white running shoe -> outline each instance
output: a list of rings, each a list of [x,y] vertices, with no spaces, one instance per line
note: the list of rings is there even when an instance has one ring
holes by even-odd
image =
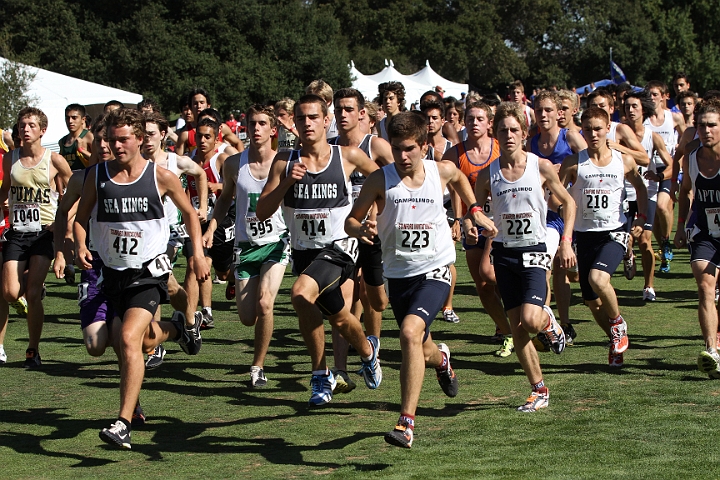
[[[652,302],[656,301],[656,295],[654,289],[651,287],[645,287],[643,291],[643,300],[646,301],[650,301]]]
[[[7,361],[7,357],[6,353],[4,349],[4,345],[1,345],[0,343],[0,364],[5,364]]]

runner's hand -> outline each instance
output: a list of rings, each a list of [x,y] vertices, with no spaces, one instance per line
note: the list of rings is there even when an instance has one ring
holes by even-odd
[[[369,245],[374,245],[373,237],[377,235],[377,222],[372,220],[365,220],[361,226],[359,230],[360,234],[359,240]]]
[[[208,229],[202,237],[202,242],[204,247],[208,249],[212,247],[213,242],[214,230],[212,232],[209,227]]]
[[[210,278],[210,270],[201,251],[200,256],[194,256],[190,258],[193,263],[193,270],[195,271],[196,277],[198,281],[203,282]]]
[[[64,278],[64,271],[66,264],[63,252],[58,252],[55,257],[53,265],[53,270],[55,275],[58,280]]]
[[[81,246],[78,250],[76,254],[76,264],[81,268],[85,270],[93,269],[91,263],[93,259],[92,255],[89,250],[85,246]]]

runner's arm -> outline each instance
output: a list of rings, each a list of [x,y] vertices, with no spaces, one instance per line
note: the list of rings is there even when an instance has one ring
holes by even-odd
[[[574,184],[576,180],[577,174],[578,154],[574,154],[566,157],[562,162],[559,174],[559,178],[563,186],[566,188],[571,184]]]
[[[242,152],[244,149],[244,143],[235,135],[226,123],[221,124],[221,128],[223,135],[223,140],[231,145],[236,151],[232,152],[232,154]]]
[[[206,173],[200,166],[187,156],[177,156],[177,165],[180,172],[194,177],[196,182],[199,204],[197,212],[198,217],[201,223],[205,223],[207,220],[208,202],[208,182]]]
[[[625,177],[632,185],[636,189],[638,209],[637,217],[633,223],[632,228],[632,234],[637,238],[642,232],[644,225],[647,221],[647,210],[648,198],[647,189],[641,176],[638,171],[637,166],[632,157],[628,155],[623,155],[623,159],[625,171]]]
[[[186,151],[186,147],[188,140],[189,135],[187,130],[183,130],[178,136],[176,144],[176,153],[180,156],[185,155]]]
[[[92,256],[87,248],[87,243],[86,245],[88,224],[92,211],[97,202],[97,194],[95,185],[97,168],[93,168],[86,177],[73,226],[73,232],[75,240],[76,262],[82,269],[92,269],[91,261],[93,260]],[[103,208],[99,204],[97,208]]]
[[[476,204],[476,198],[469,181],[462,171],[455,167],[451,161],[443,161],[438,162],[438,169],[443,183],[447,183],[457,194],[464,203],[470,207]],[[492,236],[497,233],[493,222],[482,212],[482,208],[469,208],[466,218],[473,220],[475,224],[481,226],[490,233],[494,233]]]
[[[259,220],[263,221],[269,218],[275,213],[282,203],[286,193],[295,183],[303,178],[307,170],[307,166],[299,162],[293,162],[293,168],[288,176],[285,175],[285,170],[288,163],[288,152],[281,152],[276,155],[269,173],[268,180],[261,194],[256,207],[256,214]]]
[[[356,147],[340,147],[342,150],[342,155],[343,159],[350,163],[353,167],[350,169],[346,169],[347,175],[354,170],[358,171],[367,177],[373,172],[379,168],[377,164],[366,155],[363,151]]]
[[[68,220],[72,215],[69,214],[74,210],[83,190],[84,171],[79,171],[74,173],[71,177],[65,192],[58,206],[55,218],[55,223],[56,227],[53,232],[54,239],[55,259],[53,267],[56,278],[60,279],[64,277],[64,268],[66,264],[63,249],[66,239],[72,239],[72,235],[73,225]]]
[[[389,164],[394,162],[392,154],[392,150],[390,145],[387,141],[380,137],[373,137],[371,145],[373,159],[377,165],[381,167]]]
[[[2,166],[2,170],[4,173],[4,179],[0,188],[0,205],[3,205],[7,202],[11,184],[11,177],[10,177],[12,158],[12,150],[3,155]]]
[[[208,244],[208,239],[211,240],[214,233],[220,221],[226,217],[235,195],[235,189],[239,163],[240,154],[236,154],[226,159],[223,166],[223,181],[221,194],[216,199],[212,216],[209,220],[206,232],[203,236],[204,243]],[[240,222],[240,219],[235,220]]]
[[[677,226],[674,239],[674,243],[676,247],[680,248],[686,245],[687,241],[687,234],[685,230],[685,225],[690,208],[691,203],[692,181],[689,174],[689,155],[682,156],[682,166],[684,174],[678,193],[678,211]]]
[[[373,244],[373,237],[378,234],[377,227],[377,222],[373,220],[366,220],[368,214],[376,201],[382,201],[384,197],[385,184],[384,173],[380,170],[370,174],[363,185],[359,195],[345,221],[345,232],[349,235],[357,238],[361,241],[368,244]]]
[[[583,150],[587,149],[587,143],[584,138],[579,132],[572,130],[568,130],[566,135],[566,139],[573,153],[577,153]]]
[[[630,155],[634,160],[636,164],[645,167],[649,165],[649,160],[647,153],[642,145],[637,139],[637,137],[629,126],[622,124],[618,124],[616,134],[617,142],[613,142],[612,140],[608,140],[608,146],[613,149],[617,150],[624,154]]]

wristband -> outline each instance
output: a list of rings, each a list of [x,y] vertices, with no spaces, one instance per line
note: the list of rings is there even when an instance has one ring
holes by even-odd
[[[478,211],[483,211],[483,208],[480,206],[476,204],[470,208],[470,214],[473,214],[477,212]]]
[[[686,219],[682,217],[679,217],[678,220],[678,224],[680,224],[684,225]]]
[[[663,172],[659,172],[658,175],[659,177],[660,175],[660,181],[664,181],[665,179],[664,174],[664,170]]]
[[[639,218],[641,217],[645,219],[646,222],[647,220],[647,216],[643,213],[637,213],[637,217]]]
[[[461,222],[462,220],[462,218],[459,218],[458,217],[454,218],[454,221],[457,222]]]
[[[572,237],[562,236],[561,238],[561,242],[567,242],[572,243]]]

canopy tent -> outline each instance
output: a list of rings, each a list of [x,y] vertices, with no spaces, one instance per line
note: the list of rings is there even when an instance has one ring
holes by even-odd
[[[460,98],[460,92],[467,92],[468,85],[456,83],[445,79],[431,69],[428,61],[426,67],[412,75],[404,75],[395,69],[392,60],[386,61],[386,67],[381,71],[372,75],[365,75],[356,69],[354,64],[351,60],[350,71],[353,80],[353,87],[360,91],[368,100],[376,97],[378,93],[378,84],[393,81],[401,82],[405,89],[406,106],[418,101],[423,93],[429,90],[433,90],[436,86],[441,86],[447,94]]]
[[[85,106],[97,104],[104,104],[111,100],[117,100],[125,104],[134,106],[142,100],[142,95],[90,82],[31,66],[25,66],[35,77],[26,93],[33,101],[33,105],[42,110],[48,116],[48,128],[42,140],[42,145],[56,151],[58,150],[58,140],[68,133],[65,123],[64,109],[68,104],[77,103]],[[8,61],[4,58],[0,57],[0,66]]]

